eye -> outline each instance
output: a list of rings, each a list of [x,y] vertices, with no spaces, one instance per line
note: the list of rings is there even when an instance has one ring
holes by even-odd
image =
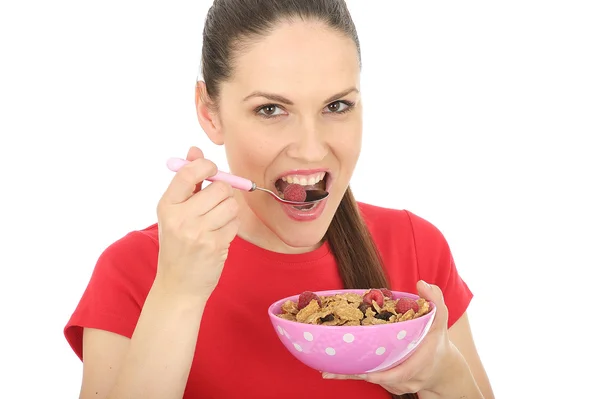
[[[273,104],[270,104],[259,107],[256,112],[256,113],[261,116],[267,118],[275,117],[284,114],[284,111],[278,106]]]
[[[331,103],[326,106],[326,113],[335,113],[339,114],[347,112],[351,110],[354,105],[355,104],[348,101],[336,101]]]

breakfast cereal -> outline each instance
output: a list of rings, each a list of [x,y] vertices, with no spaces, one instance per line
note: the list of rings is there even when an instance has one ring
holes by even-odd
[[[408,297],[393,299],[390,291],[386,289],[371,289],[366,291],[361,295],[353,293],[349,293],[321,296],[309,291],[303,292],[299,297],[297,302],[289,300],[282,305],[281,313],[276,316],[284,319],[309,324],[332,326],[349,326],[389,324],[418,318],[428,313],[431,309],[428,301],[422,298],[415,300]]]

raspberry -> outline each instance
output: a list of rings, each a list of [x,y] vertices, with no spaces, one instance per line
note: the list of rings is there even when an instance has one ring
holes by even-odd
[[[317,294],[314,293],[310,291],[304,291],[299,297],[297,306],[299,311],[300,310],[307,306],[313,299],[317,301],[320,307],[322,305],[321,301]]]
[[[417,302],[413,299],[407,297],[403,297],[398,300],[396,307],[396,311],[403,314],[404,313],[411,309],[412,309],[416,312],[418,312],[419,308]]]
[[[384,296],[385,297],[391,299],[393,298],[392,292],[389,289],[385,288],[380,289],[380,290]]]
[[[378,289],[373,289],[366,292],[363,296],[363,302],[372,305],[373,302],[375,302],[381,307],[383,307],[384,297],[382,292]]]
[[[306,191],[301,185],[297,184],[290,184],[286,186],[283,192],[283,197],[285,200],[297,202],[304,202],[306,199]]]

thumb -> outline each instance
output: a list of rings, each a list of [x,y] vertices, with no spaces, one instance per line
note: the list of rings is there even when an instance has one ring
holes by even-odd
[[[430,302],[435,306],[436,310],[435,318],[431,329],[440,328],[447,327],[448,317],[448,311],[444,301],[443,293],[439,287],[435,285],[431,285],[422,280],[420,280],[417,285],[417,289],[420,297],[424,298]]]
[[[204,158],[204,154],[203,153],[198,147],[192,146],[188,151],[186,158],[187,161],[193,161],[200,158]]]

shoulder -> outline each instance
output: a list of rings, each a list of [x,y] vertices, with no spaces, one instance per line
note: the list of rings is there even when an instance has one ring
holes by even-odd
[[[110,289],[127,286],[130,290],[137,291],[138,296],[149,286],[155,277],[159,246],[158,241],[158,229],[156,224],[143,229],[130,231],[107,246],[99,256],[91,276],[90,286],[101,285]]]
[[[128,232],[107,246],[101,255],[99,259],[128,258],[134,257],[144,259],[158,253],[158,227],[156,223],[145,228],[137,230],[133,230]]]
[[[422,217],[412,212],[405,209],[397,209],[378,206],[360,202],[359,208],[365,222],[374,236],[386,236],[393,240],[409,239],[414,240],[413,245],[418,241],[430,242],[440,240],[445,241],[441,231],[434,224]]]
[[[414,269],[419,278],[433,278],[453,267],[453,261],[449,246],[446,239],[438,227],[424,218],[408,210],[386,208],[363,203],[358,203],[364,220],[368,227],[384,259],[388,259],[395,264],[402,264],[405,272],[409,265]]]
[[[155,224],[143,229],[130,231],[107,246],[100,255],[99,261],[133,260],[134,259],[138,261],[152,258],[158,254],[158,226]]]

